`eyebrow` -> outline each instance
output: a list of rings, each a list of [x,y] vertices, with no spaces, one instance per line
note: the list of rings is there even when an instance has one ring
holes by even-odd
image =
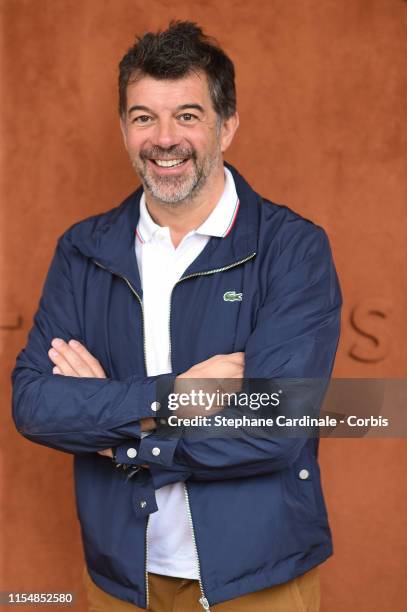
[[[195,109],[199,111],[203,114],[204,114],[204,108],[200,105],[196,103],[188,103],[175,107],[177,111],[189,109]],[[129,116],[132,112],[139,111],[153,112],[151,109],[146,106],[142,105],[133,105],[128,111]]]

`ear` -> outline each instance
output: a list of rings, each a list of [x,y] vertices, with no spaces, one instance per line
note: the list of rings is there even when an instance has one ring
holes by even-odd
[[[237,110],[234,115],[222,121],[220,138],[221,142],[221,150],[222,152],[226,151],[232,142],[235,133],[238,128],[239,124],[239,116]]]
[[[127,131],[125,123],[125,120],[122,115],[120,118],[120,127],[122,134],[125,148],[128,152],[127,139]]]

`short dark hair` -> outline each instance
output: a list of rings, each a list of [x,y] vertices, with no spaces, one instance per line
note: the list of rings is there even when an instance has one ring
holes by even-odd
[[[210,93],[214,109],[220,118],[227,119],[236,112],[235,72],[233,63],[213,38],[206,36],[197,24],[189,21],[171,21],[167,30],[154,33],[148,32],[141,37],[137,37],[135,43],[122,58],[119,65],[119,113],[124,116],[127,106],[127,87],[130,82],[143,75],[148,75],[157,79],[178,79],[194,71],[201,70],[207,74]]]

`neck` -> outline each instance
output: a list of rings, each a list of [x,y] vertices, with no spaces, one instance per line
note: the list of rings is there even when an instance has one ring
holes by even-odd
[[[214,175],[206,183],[194,199],[187,201],[169,205],[156,200],[145,190],[146,204],[149,212],[154,222],[163,227],[169,227],[172,241],[176,248],[184,236],[190,231],[199,227],[208,217],[218,202],[223,193],[225,182],[223,162]]]

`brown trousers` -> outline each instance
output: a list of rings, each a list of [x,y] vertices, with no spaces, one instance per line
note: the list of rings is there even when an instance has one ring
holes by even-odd
[[[319,612],[320,604],[319,569],[315,567],[306,573],[286,583],[268,588],[211,606],[210,611],[217,612]],[[198,581],[164,576],[156,574],[149,573],[149,612],[204,612],[199,600],[201,594]],[[88,600],[88,612],[145,612],[142,608],[113,597],[102,590],[95,585],[86,570],[84,577]]]

